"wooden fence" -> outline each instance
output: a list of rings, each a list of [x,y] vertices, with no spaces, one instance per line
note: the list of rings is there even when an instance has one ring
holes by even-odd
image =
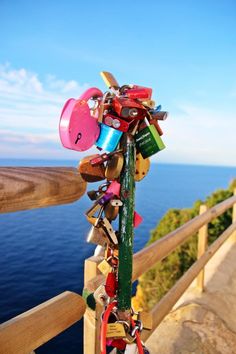
[[[173,307],[195,278],[197,278],[197,285],[200,290],[204,290],[204,268],[206,264],[228,238],[231,242],[236,242],[236,190],[235,195],[207,210],[206,206],[201,206],[199,215],[177,229],[135,254],[133,260],[133,281],[167,256],[190,237],[198,232],[198,259],[159,302],[155,305],[151,311],[153,322],[153,330],[142,332],[142,339],[145,341],[157,327]],[[69,327],[84,316],[84,354],[99,353],[99,335],[101,306],[97,305],[95,311],[87,308],[83,299],[80,295],[66,291],[58,296],[0,325],[0,354],[28,354]],[[7,168],[0,168],[0,212],[3,213],[75,202],[86,192],[86,184],[74,168]],[[207,248],[207,226],[212,220],[233,207],[232,225],[226,230],[222,234],[212,245]],[[93,292],[104,282],[105,278],[99,271],[97,266],[103,258],[98,255],[85,260],[85,288],[87,292]]]

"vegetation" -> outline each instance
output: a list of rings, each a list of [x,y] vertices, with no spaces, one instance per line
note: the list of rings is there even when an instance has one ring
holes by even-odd
[[[165,259],[143,275],[139,279],[136,296],[133,300],[133,304],[135,308],[147,310],[153,307],[162,296],[173,286],[176,281],[192,264],[196,260],[197,248],[197,238],[194,234],[190,239],[181,246],[180,246]],[[221,189],[213,193],[203,201],[196,201],[192,208],[184,209],[170,209],[161,220],[155,229],[151,232],[151,236],[148,244],[153,242],[179,227],[191,219],[199,214],[199,205],[205,203],[209,208],[217,204],[233,195],[233,191],[236,186],[236,180],[234,180],[226,190]],[[209,236],[208,241],[210,245],[232,222],[232,208],[211,222],[208,230]]]

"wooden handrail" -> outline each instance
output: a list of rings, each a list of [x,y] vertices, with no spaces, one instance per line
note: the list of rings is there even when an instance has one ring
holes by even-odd
[[[148,246],[144,248],[140,251],[135,254],[133,260],[133,271],[132,280],[135,281],[139,277],[145,272],[151,268],[158,262],[169,255],[177,247],[182,244],[191,236],[195,233],[204,225],[208,223],[226,211],[233,206],[236,202],[236,195],[229,198],[213,207],[202,214],[192,219],[180,227]],[[85,287],[88,291],[93,292],[104,282],[104,276],[100,275],[95,277],[86,283]]]
[[[69,203],[76,201],[86,192],[86,182],[84,181],[76,168],[66,167],[0,167],[0,213],[12,212],[22,210],[37,208]]]
[[[232,234],[236,229],[236,222],[235,222],[225,230],[214,242],[198,260],[192,265],[176,283],[168,292],[154,307],[151,312],[152,316],[153,323],[153,327],[151,331],[143,331],[142,338],[145,342],[147,339],[170,311],[186,290],[192,282],[216,252],[222,245]]]
[[[182,226],[156,241],[147,247],[136,253],[134,256],[133,281],[137,279],[140,276],[146,271],[153,267],[156,263],[166,257],[179,246],[185,242],[189,237],[193,235],[204,225],[208,223],[226,211],[233,206],[236,201],[236,196],[233,196],[218,204],[202,214],[197,216],[186,223]]]
[[[57,335],[81,319],[85,311],[86,307],[85,302],[81,296],[72,292],[67,291],[59,295],[22,314],[0,325],[0,354],[26,354],[37,348]]]

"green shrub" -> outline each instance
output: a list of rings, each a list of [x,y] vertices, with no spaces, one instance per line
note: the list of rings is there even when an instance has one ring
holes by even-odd
[[[161,298],[175,283],[192,264],[196,260],[197,250],[197,239],[196,235],[192,235],[184,244],[180,246],[166,258],[159,263],[140,277],[139,280],[138,289],[135,301],[138,305],[138,307],[148,310],[154,306]],[[207,197],[205,201],[196,201],[192,208],[184,209],[170,209],[161,220],[155,229],[151,231],[151,235],[148,244],[150,244],[171,232],[199,214],[199,210],[200,204],[205,204],[210,208],[233,195],[234,188],[236,188],[236,180],[234,180],[227,190],[218,190]],[[209,225],[208,232],[209,233],[208,242],[210,244],[232,223],[232,208],[222,215],[213,220]]]

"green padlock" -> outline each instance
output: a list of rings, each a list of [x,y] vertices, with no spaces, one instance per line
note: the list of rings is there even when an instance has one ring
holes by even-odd
[[[147,119],[145,119],[145,121],[147,125],[147,127],[140,131],[135,137],[137,151],[141,153],[143,158],[147,158],[164,149],[166,147],[165,146],[161,138],[154,125],[150,125]]]

